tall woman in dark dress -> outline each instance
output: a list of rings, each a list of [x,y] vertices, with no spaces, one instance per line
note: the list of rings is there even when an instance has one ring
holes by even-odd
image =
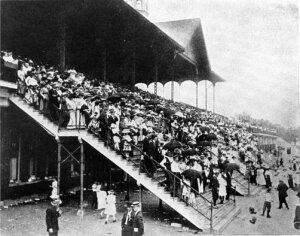
[[[70,115],[68,109],[65,98],[62,98],[61,105],[60,103],[59,120],[59,127],[64,128],[66,128],[68,124],[70,119]]]

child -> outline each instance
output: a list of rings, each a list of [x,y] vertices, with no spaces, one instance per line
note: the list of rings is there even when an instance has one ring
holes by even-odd
[[[190,181],[183,176],[183,181],[182,179],[183,185],[182,192],[182,196],[185,202],[188,203],[189,201],[191,191],[189,190],[191,190],[190,185],[191,185]]]
[[[263,214],[262,212],[261,216],[264,216],[265,211],[267,208],[267,218],[271,218],[270,214],[271,206],[271,202],[273,201],[272,198],[271,192],[271,188],[268,188],[265,194],[265,200],[263,208]]]
[[[106,217],[105,224],[109,223],[108,222],[109,216],[112,216],[113,218],[113,222],[116,222],[116,216],[115,218],[116,212],[116,205],[115,207],[116,199],[116,195],[115,197],[114,192],[115,191],[111,190],[110,189],[109,194],[107,197],[106,203],[106,207],[105,211]]]
[[[97,206],[97,208],[100,212],[100,217],[101,219],[104,215],[104,213],[106,206],[106,202],[107,196],[106,192],[102,190],[102,185],[99,183],[97,183],[96,187],[97,203],[98,208]]]

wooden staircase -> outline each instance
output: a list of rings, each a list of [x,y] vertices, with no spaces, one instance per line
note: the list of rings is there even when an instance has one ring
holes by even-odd
[[[179,198],[177,197],[172,197],[169,191],[167,191],[164,185],[165,177],[163,169],[158,169],[154,176],[151,177],[140,171],[139,162],[140,159],[136,156],[125,160],[124,156],[114,150],[105,143],[94,134],[90,133],[86,130],[58,130],[58,125],[54,124],[47,118],[25,102],[20,98],[12,95],[9,99],[11,103],[17,106],[33,119],[51,135],[56,136],[68,136],[79,137],[94,148],[99,152],[141,184],[185,218],[195,226],[206,233],[221,233],[224,228],[229,224],[235,216],[241,212],[240,208],[236,207],[233,201],[228,201],[226,204],[220,205],[215,209],[213,209],[212,219],[210,222],[211,206],[211,191],[208,191],[201,196],[196,197],[195,204],[192,206],[188,205]],[[212,222],[212,230],[211,230],[211,222]],[[209,200],[205,200],[206,197]]]

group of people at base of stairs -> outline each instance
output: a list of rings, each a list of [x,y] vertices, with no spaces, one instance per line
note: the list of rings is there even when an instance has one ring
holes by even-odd
[[[98,182],[94,182],[92,186],[92,193],[91,206],[96,209],[100,211],[100,217],[104,219],[104,214],[106,214],[105,224],[107,224],[110,216],[112,216],[113,220],[113,222],[116,222],[116,216],[115,218],[116,212],[116,205],[115,207],[116,201],[116,197],[113,190],[112,189],[107,192],[104,189],[104,184],[102,184]]]

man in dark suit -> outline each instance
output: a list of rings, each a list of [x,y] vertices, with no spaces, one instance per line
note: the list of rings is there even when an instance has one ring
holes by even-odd
[[[226,180],[227,184],[226,189],[227,194],[226,196],[226,200],[229,200],[231,189],[231,183],[232,179],[230,174],[229,171],[226,170],[225,173]]]
[[[277,188],[278,192],[279,200],[279,205],[278,209],[281,209],[282,207],[283,202],[285,204],[287,209],[289,209],[288,205],[286,201],[286,197],[289,195],[287,194],[288,186],[281,180],[279,180],[279,184]]]
[[[133,216],[132,203],[130,202],[125,203],[126,211],[123,215],[123,217],[121,221],[121,225],[122,229],[121,234],[123,236],[132,236],[133,232]]]
[[[216,206],[216,202],[219,196],[219,182],[217,178],[217,177],[219,174],[218,172],[213,174],[212,183],[212,194],[213,202],[214,206]]]
[[[58,216],[59,218],[62,212],[59,208],[59,204],[61,204],[61,201],[58,199],[56,199],[51,202],[51,206],[46,210],[46,220],[47,230],[49,234],[49,236],[57,236],[58,234],[59,227],[58,224]]]
[[[142,214],[140,208],[140,204],[139,202],[135,202],[131,205],[133,205],[133,236],[142,236],[144,233],[144,224]]]

